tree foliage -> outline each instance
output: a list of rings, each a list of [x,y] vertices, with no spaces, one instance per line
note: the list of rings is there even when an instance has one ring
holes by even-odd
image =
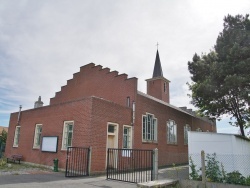
[[[7,137],[7,133],[3,128],[1,135],[0,133],[0,138],[2,142],[2,143],[6,143]]]
[[[250,112],[249,108],[250,102],[250,24],[249,15],[244,16],[240,15],[233,16],[229,15],[224,18],[224,29],[219,35],[213,50],[206,54],[201,54],[201,57],[195,53],[192,60],[188,62],[188,67],[189,71],[192,75],[191,78],[193,82],[188,86],[192,92],[192,103],[197,107],[198,107],[201,113],[210,117],[220,119],[223,114],[228,114],[231,118],[235,118],[236,122],[231,122],[232,125],[240,127],[241,133],[245,137],[244,128],[250,120]]]

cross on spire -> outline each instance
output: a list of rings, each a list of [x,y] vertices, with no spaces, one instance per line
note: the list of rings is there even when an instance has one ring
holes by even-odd
[[[157,45],[157,51],[158,49],[159,43],[157,41],[156,47]]]

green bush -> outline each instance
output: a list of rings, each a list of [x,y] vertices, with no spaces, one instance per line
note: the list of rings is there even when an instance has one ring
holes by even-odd
[[[189,173],[190,179],[195,180],[201,180],[201,175],[198,174],[200,170],[196,170],[196,165],[194,164],[192,159],[190,155],[190,159],[189,157],[190,161],[190,165],[191,171],[190,175]]]
[[[206,175],[207,180],[213,182],[225,183],[232,184],[245,185],[250,186],[250,176],[246,177],[243,176],[239,171],[235,171],[228,173],[224,170],[224,167],[222,163],[220,164],[219,161],[216,160],[216,155],[215,153],[211,155],[209,154],[207,154],[206,159],[206,165],[205,169]],[[191,155],[189,159],[190,161],[190,166],[191,172],[189,175],[191,180],[196,180],[200,181],[202,179],[201,176],[202,175],[199,175],[200,170],[196,170],[196,166],[193,161],[191,157]]]
[[[2,158],[0,160],[0,167],[1,167],[5,166],[7,162],[6,159]]]
[[[226,183],[233,184],[245,185],[246,179],[239,171],[232,171],[234,172],[227,173],[226,178]]]
[[[216,159],[216,155],[215,153],[211,155],[209,154],[208,153],[206,157],[207,159],[207,164],[205,172],[206,170],[206,176],[209,181],[216,182],[223,182],[223,174],[221,170],[220,171],[219,163]],[[224,171],[224,168],[223,169]]]
[[[250,186],[250,176],[248,176],[245,180],[245,185],[246,185]]]

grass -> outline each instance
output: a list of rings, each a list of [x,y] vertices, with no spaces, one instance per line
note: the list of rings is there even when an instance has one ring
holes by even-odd
[[[7,163],[7,159],[5,158],[0,158],[0,171],[8,172],[17,171],[15,174],[17,173],[18,175],[18,171],[25,170],[29,170],[36,169],[48,171],[49,169],[45,167],[38,166],[28,165],[30,164],[26,164],[20,163],[22,164],[14,163]]]

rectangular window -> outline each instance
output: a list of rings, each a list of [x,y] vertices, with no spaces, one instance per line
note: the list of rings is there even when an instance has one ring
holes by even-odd
[[[127,97],[127,107],[130,107],[130,97]]]
[[[42,125],[40,124],[36,124],[35,132],[34,139],[33,148],[40,148],[41,138],[42,129]]]
[[[115,133],[115,126],[111,124],[109,124],[108,127],[108,133]]]
[[[14,140],[13,147],[18,147],[19,143],[20,135],[20,130],[21,126],[16,126]]]
[[[129,126],[124,126],[123,129],[123,148],[126,149],[132,149],[132,128]]]
[[[142,127],[143,135],[143,141],[157,141],[157,119],[153,116],[155,115],[147,114],[145,115],[143,115],[143,129]]]
[[[63,134],[62,145],[62,150],[66,150],[68,148],[66,147],[71,147],[72,145],[73,130],[74,122],[72,121],[65,121],[64,124]]]
[[[188,131],[191,131],[191,128],[187,123],[184,127],[184,144],[187,145],[188,143]]]
[[[175,122],[176,121],[171,120],[167,122],[167,143],[170,144],[177,144],[177,126]]]

